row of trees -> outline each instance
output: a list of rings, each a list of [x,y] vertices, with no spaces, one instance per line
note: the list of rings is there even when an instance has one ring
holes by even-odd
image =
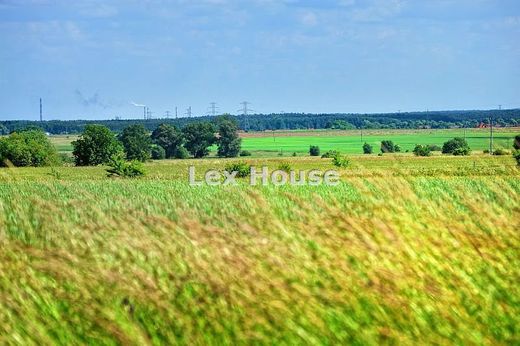
[[[135,160],[143,162],[152,158],[157,159],[186,158],[190,155],[197,159],[209,155],[211,145],[218,144],[217,156],[222,157],[235,157],[239,155],[241,147],[241,139],[238,134],[238,125],[232,117],[225,115],[218,118],[213,122],[200,122],[188,124],[181,129],[167,124],[160,124],[151,134],[142,124],[136,124],[126,127],[117,137],[104,125],[87,125],[84,131],[78,140],[73,142],[73,153],[76,165],[83,166],[105,164],[121,152],[124,152],[126,159],[130,161]]]

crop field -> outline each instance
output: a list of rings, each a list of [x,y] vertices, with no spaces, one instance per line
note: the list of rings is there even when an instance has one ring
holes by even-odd
[[[482,151],[489,148],[489,129],[448,129],[446,130],[364,130],[363,134],[360,130],[332,131],[318,130],[310,131],[273,131],[242,133],[243,141],[243,149],[252,152],[254,156],[265,157],[281,155],[289,156],[295,152],[300,155],[308,153],[310,145],[318,145],[322,151],[337,150],[343,153],[354,154],[362,154],[362,145],[366,142],[374,146],[378,152],[381,140],[391,140],[402,147],[402,151],[413,150],[416,144],[433,144],[441,146],[445,142],[455,137],[465,137],[470,147],[476,151]],[[494,148],[508,148],[512,146],[514,136],[520,131],[518,128],[499,128],[494,130]],[[77,136],[60,135],[50,137],[59,151],[65,153],[73,151],[71,143]],[[217,151],[213,147],[213,152]]]
[[[319,345],[342,344],[373,345],[382,344],[520,344],[520,171],[510,156],[473,155],[468,157],[437,156],[422,158],[405,155],[351,155],[351,166],[340,170],[341,182],[338,186],[248,186],[246,177],[236,186],[189,186],[188,167],[194,165],[199,179],[206,169],[219,169],[238,159],[169,160],[146,163],[147,176],[137,179],[107,179],[104,167],[0,168],[0,344],[308,344]],[[285,162],[295,169],[332,169],[331,160],[307,157],[240,159],[258,167],[266,165],[272,170]],[[250,148],[263,145],[250,139],[243,143]],[[308,149],[309,142],[300,142],[294,148]]]

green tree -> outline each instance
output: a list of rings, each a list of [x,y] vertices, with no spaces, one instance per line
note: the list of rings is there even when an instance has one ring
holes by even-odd
[[[470,151],[471,151],[467,142],[465,139],[458,137],[450,140],[444,143],[442,148],[442,152],[443,154],[464,155],[469,155]]]
[[[373,152],[373,146],[365,142],[363,146],[363,153],[366,154],[372,154]]]
[[[19,132],[15,132],[4,138],[0,138],[0,165],[7,165],[10,163],[15,166],[21,167],[26,166],[32,166],[36,167],[43,166],[50,166],[58,164],[60,162],[58,154],[55,148],[44,133],[40,130],[26,130]]]
[[[520,150],[520,135],[516,135],[514,139],[514,141],[513,145],[514,149],[519,150]]]
[[[165,159],[166,156],[164,148],[158,145],[154,145],[152,146],[151,155],[152,159],[157,160],[161,160]]]
[[[79,139],[72,142],[73,148],[73,153],[75,160],[75,164],[78,166],[87,166],[105,164],[109,163],[112,157],[122,151],[121,145],[117,140],[114,134],[106,127],[102,125],[94,125],[86,125],[84,130]]]
[[[214,125],[208,122],[195,122],[187,125],[183,128],[182,132],[186,141],[185,146],[189,153],[196,158],[201,158],[209,154],[209,149],[217,140],[215,136],[215,129]]]
[[[320,156],[320,148],[319,146],[311,145],[309,149],[309,152],[310,156]]]
[[[8,128],[5,125],[1,124],[0,125],[0,135],[7,135],[9,132]]]
[[[165,151],[165,157],[170,158],[177,157],[181,147],[182,147],[184,141],[182,132],[176,127],[171,125],[164,124],[160,124],[152,133],[151,137],[153,142],[154,143],[162,147]]]
[[[220,157],[236,157],[239,155],[241,148],[241,139],[238,134],[238,124],[235,119],[228,115],[223,115],[217,119],[217,123],[219,136],[218,141],[218,148],[217,155]]]
[[[137,160],[143,162],[151,158],[151,139],[147,131],[143,125],[137,124],[136,125],[132,125],[125,128],[119,137],[119,139],[123,145],[127,160]]]
[[[413,151],[413,153],[417,156],[431,156],[431,150],[430,146],[426,145],[416,145]]]

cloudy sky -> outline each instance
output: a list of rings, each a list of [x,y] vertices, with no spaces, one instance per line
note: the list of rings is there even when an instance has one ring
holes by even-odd
[[[178,107],[180,116],[191,105],[195,115],[206,114],[210,102],[217,102],[221,112],[237,113],[241,101],[248,100],[256,112],[386,112],[419,110],[464,109],[520,108],[520,1],[514,0],[165,0],[121,0],[107,1],[85,0],[0,0],[0,119],[38,119],[39,97],[44,98],[44,116],[49,119],[93,119],[142,116],[142,108],[134,107],[131,102],[148,105],[156,118]]]

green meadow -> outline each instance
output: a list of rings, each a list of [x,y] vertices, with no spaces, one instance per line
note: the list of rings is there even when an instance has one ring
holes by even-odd
[[[341,182],[338,186],[248,186],[246,177],[236,186],[189,186],[188,167],[194,164],[199,179],[206,169],[220,169],[237,159],[169,160],[146,163],[147,176],[137,179],[106,178],[105,167],[5,168],[0,171],[0,344],[198,345],[249,344],[375,345],[384,344],[454,344],[511,345],[520,343],[520,251],[520,171],[511,157],[476,154],[468,157],[439,156],[418,158],[407,154],[376,156],[351,155],[351,166],[340,170]],[[250,158],[244,161],[273,170],[285,162],[295,169],[332,169],[331,160],[308,157],[284,158]]]

